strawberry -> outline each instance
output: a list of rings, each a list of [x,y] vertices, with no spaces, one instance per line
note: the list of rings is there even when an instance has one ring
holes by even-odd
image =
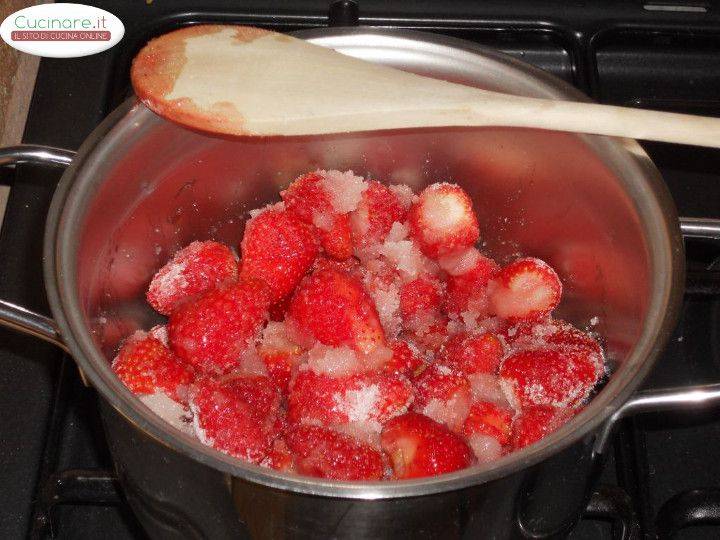
[[[407,379],[399,375],[387,375],[379,373],[367,373],[341,377],[333,377],[306,369],[300,371],[291,383],[288,399],[288,421],[292,423],[303,422],[319,422],[325,425],[353,422],[376,422],[381,424],[394,416],[405,413],[413,398],[413,388]]]
[[[310,227],[288,212],[271,208],[256,216],[248,222],[241,245],[242,257],[241,278],[262,280],[268,285],[273,303],[279,301],[292,292],[315,260],[318,251],[316,239]]]
[[[439,313],[443,300],[443,290],[441,282],[431,276],[417,278],[402,285],[400,292],[400,309],[404,321],[410,321],[415,319],[428,317]]]
[[[289,382],[294,368],[300,363],[303,350],[289,338],[288,331],[284,323],[276,322],[269,322],[263,332],[262,340],[258,347],[258,353],[266,368],[268,375],[277,385],[283,394],[287,394]]]
[[[299,473],[311,476],[339,480],[380,480],[383,475],[383,466],[381,453],[367,445],[361,443],[346,435],[317,426],[301,425],[290,428],[286,436],[286,442],[294,457],[296,469]]]
[[[147,293],[147,300],[154,309],[164,315],[169,315],[182,304],[204,293],[221,285],[235,282],[238,276],[237,261],[231,249],[220,243],[212,241],[195,241],[177,252],[152,278]]]
[[[413,377],[425,364],[419,354],[408,342],[401,340],[396,340],[390,343],[390,347],[392,351],[392,358],[383,366],[383,370],[388,373],[405,375],[407,377]]]
[[[600,357],[585,350],[547,348],[545,349],[525,350],[517,352],[505,359],[500,369],[500,376],[505,389],[512,402],[518,403],[523,407],[535,405],[545,405],[559,407],[576,407],[586,400],[599,378],[602,361]]]
[[[435,363],[427,367],[414,381],[416,393],[412,409],[429,417],[438,422],[446,424],[453,431],[460,431],[469,411],[470,403],[470,384],[466,377],[460,373],[440,364]]]
[[[379,346],[385,346],[385,337],[375,306],[358,279],[345,272],[329,268],[326,268],[315,272],[301,283],[290,304],[289,313],[299,330],[308,334],[324,344],[334,346],[347,345],[362,353],[371,353]]]
[[[409,220],[411,236],[417,241],[423,253],[429,257],[436,258],[473,245],[479,239],[479,229],[477,219],[473,211],[471,199],[463,189],[456,185],[447,183],[436,183],[429,186],[420,194],[418,199],[412,206],[409,213]]]
[[[445,344],[439,359],[441,363],[454,370],[459,371],[467,375],[478,373],[495,373],[504,354],[504,348],[502,343],[496,335],[491,333],[485,333],[477,335],[472,335],[462,332],[452,336]]]
[[[177,402],[186,403],[187,386],[194,381],[194,370],[180,359],[158,339],[149,334],[138,331],[124,343],[117,356],[112,363],[112,369],[129,390],[138,395],[151,394],[161,391]]]
[[[466,437],[478,434],[482,434],[490,436],[494,438],[502,445],[507,445],[510,441],[511,431],[513,416],[513,411],[499,406],[491,402],[476,402],[471,405],[470,411],[463,425],[462,434]]]
[[[602,349],[599,343],[590,335],[563,321],[554,321],[556,331],[546,337],[547,343],[563,348],[586,350],[599,356],[602,356]]]
[[[317,228],[321,245],[329,257],[342,260],[352,256],[352,244],[350,218],[347,213],[340,212],[334,207],[332,194],[327,183],[338,176],[319,171],[315,173],[309,173],[296,179],[285,191],[281,192],[281,196],[288,210],[304,222]]]
[[[363,270],[358,260],[353,257],[341,261],[339,260],[333,259],[323,256],[319,256],[316,260],[311,271],[317,271],[328,268],[347,273],[356,277],[361,277]]]
[[[515,449],[519,449],[534,443],[538,441],[558,429],[572,418],[576,411],[572,409],[564,408],[558,408],[546,406],[525,407],[522,412],[515,420],[512,427],[512,444]]]
[[[367,188],[363,193],[362,198],[356,210],[352,212],[350,220],[354,247],[362,248],[381,243],[384,241],[394,222],[403,222],[406,217],[406,211],[395,193],[385,185],[377,181],[370,181]]]
[[[447,473],[468,467],[473,463],[473,453],[464,441],[442,425],[423,415],[415,413],[409,413],[392,419],[384,425],[381,436],[381,446],[390,459],[395,477],[401,479],[424,477]]]
[[[293,456],[284,439],[280,437],[274,440],[271,448],[266,458],[261,463],[261,465],[283,472],[295,472],[295,469]]]
[[[219,380],[208,378],[199,379],[190,392],[190,407],[193,412],[196,434],[201,442],[228,454],[258,464],[267,456],[276,433],[281,397],[274,383],[268,377],[234,377]]]
[[[339,261],[343,261],[349,259],[353,254],[353,246],[351,236],[351,225],[349,215],[345,214],[335,215],[329,218],[329,225],[323,221],[317,222],[322,246],[327,256]]]
[[[211,291],[193,303],[183,305],[170,316],[168,331],[171,347],[180,358],[201,370],[211,373],[222,373],[238,367],[240,355],[265,319],[269,303],[269,296],[264,283],[252,282],[240,282],[232,286]]]
[[[446,317],[437,314],[424,320],[420,318],[412,321],[406,335],[415,345],[427,355],[436,355],[442,348],[448,338],[448,321]]]
[[[550,345],[554,348],[567,349],[582,349],[602,357],[602,349],[600,345],[593,337],[564,321],[547,318],[536,321],[522,321],[505,329],[503,335],[506,342],[514,348],[518,349],[537,348],[538,344]]]
[[[544,262],[535,258],[521,258],[502,268],[499,273],[488,285],[489,299],[492,310],[500,317],[512,319],[537,319],[549,313],[559,305],[562,292],[562,285],[558,276],[552,268]]]
[[[499,267],[493,260],[483,256],[473,248],[469,248],[477,252],[470,268],[459,274],[449,273],[447,280],[447,292],[445,300],[445,308],[449,314],[460,314],[469,310],[475,312],[483,313],[487,311],[487,283],[499,272]]]

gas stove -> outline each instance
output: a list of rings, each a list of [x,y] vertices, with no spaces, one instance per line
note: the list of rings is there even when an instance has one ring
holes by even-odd
[[[77,59],[42,59],[23,141],[75,149],[99,122],[130,93],[128,73],[131,58],[150,37],[181,26],[201,22],[232,22],[288,31],[332,25],[414,29],[462,38],[509,54],[548,71],[573,84],[598,102],[720,116],[720,3],[704,2],[543,2],[428,2],[338,1],[258,2],[207,1],[201,5],[187,0],[92,3],[117,15],[127,27],[123,41],[105,53]],[[0,493],[0,535],[4,538],[145,538],[115,477],[100,422],[95,391],[84,386],[71,359],[49,345],[0,329],[0,426],[0,470],[4,471]],[[633,538],[707,538],[720,536],[720,421],[715,410],[642,415],[622,422],[612,441],[613,450],[601,473],[599,483],[571,539]],[[720,242],[693,240],[686,243],[689,279],[684,308],[674,335],[644,386],[649,388],[719,382],[720,374]],[[48,310],[42,285],[41,255],[44,218],[60,172],[25,165],[0,172],[0,183],[12,186],[0,239],[0,297],[42,312]],[[652,143],[643,145],[663,174],[682,216],[720,218],[720,151]]]

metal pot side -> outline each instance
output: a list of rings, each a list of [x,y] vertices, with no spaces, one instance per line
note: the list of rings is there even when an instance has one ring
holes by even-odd
[[[159,443],[246,483],[319,496],[365,499],[412,497],[461,489],[504,477],[543,460],[587,436],[628,398],[652,365],[672,329],[681,298],[685,264],[675,208],[657,170],[635,141],[519,129],[441,129],[304,138],[224,140],[192,132],[166,122],[130,99],[106,119],[87,140],[61,181],[48,218],[45,242],[45,275],[52,310],[67,344],[87,378],[122,417]],[[131,332],[159,321],[143,300],[147,280],[177,248],[193,240],[212,238],[238,245],[247,210],[277,200],[277,192],[300,173],[318,168],[352,169],[357,173],[417,187],[445,179],[462,185],[473,197],[489,253],[502,260],[518,252],[543,258],[559,270],[566,289],[560,316],[584,327],[597,316],[596,330],[605,337],[612,371],[605,386],[586,409],[555,434],[496,463],[430,479],[396,482],[337,482],[285,475],[244,463],[209,448],[170,427],[144,407],[113,375],[108,363],[119,341]],[[584,99],[578,92],[548,74],[466,42],[407,31],[391,32],[358,28],[302,32],[300,36],[356,56],[437,77],[529,96]]]

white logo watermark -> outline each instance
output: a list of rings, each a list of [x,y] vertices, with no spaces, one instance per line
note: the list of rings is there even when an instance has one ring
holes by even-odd
[[[67,3],[55,3],[34,6],[17,11],[6,18],[0,25],[0,36],[9,45],[23,52],[39,56],[61,58],[79,57],[99,53],[112,47],[120,41],[125,31],[123,23],[114,15],[104,10],[87,5]]]

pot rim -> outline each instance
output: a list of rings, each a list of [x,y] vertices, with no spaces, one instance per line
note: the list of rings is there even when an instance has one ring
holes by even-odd
[[[85,324],[75,289],[73,216],[80,211],[72,205],[74,196],[82,191],[75,183],[78,172],[97,149],[110,144],[106,135],[126,117],[150,112],[132,96],[108,116],[82,144],[72,164],[63,175],[53,198],[46,222],[44,245],[44,274],[50,307],[68,347],[80,368],[98,391],[125,419],[160,443],[224,473],[274,488],[315,495],[369,500],[427,495],[460,489],[506,476],[537,463],[585,437],[592,436],[597,427],[625,402],[649,371],[672,331],[677,318],[682,297],[684,278],[684,260],[681,236],[674,204],[658,170],[636,141],[596,136],[580,136],[593,150],[611,154],[627,173],[625,177],[635,177],[643,196],[634,200],[643,219],[646,236],[656,238],[653,245],[649,241],[653,286],[646,322],[638,342],[618,372],[587,407],[559,430],[533,445],[512,453],[489,465],[472,467],[448,474],[416,480],[361,482],[337,481],[285,474],[244,462],[213,449],[171,427],[143,405],[114,375],[107,360],[94,345],[92,337]],[[449,54],[479,55],[515,70],[521,75],[533,78],[553,97],[588,101],[587,97],[568,84],[545,72],[497,52],[463,40],[408,30],[392,30],[358,27],[318,29],[294,33],[298,37],[316,41],[353,36],[362,44],[362,36],[385,39],[388,45],[421,41]],[[617,374],[625,369],[622,381]]]

